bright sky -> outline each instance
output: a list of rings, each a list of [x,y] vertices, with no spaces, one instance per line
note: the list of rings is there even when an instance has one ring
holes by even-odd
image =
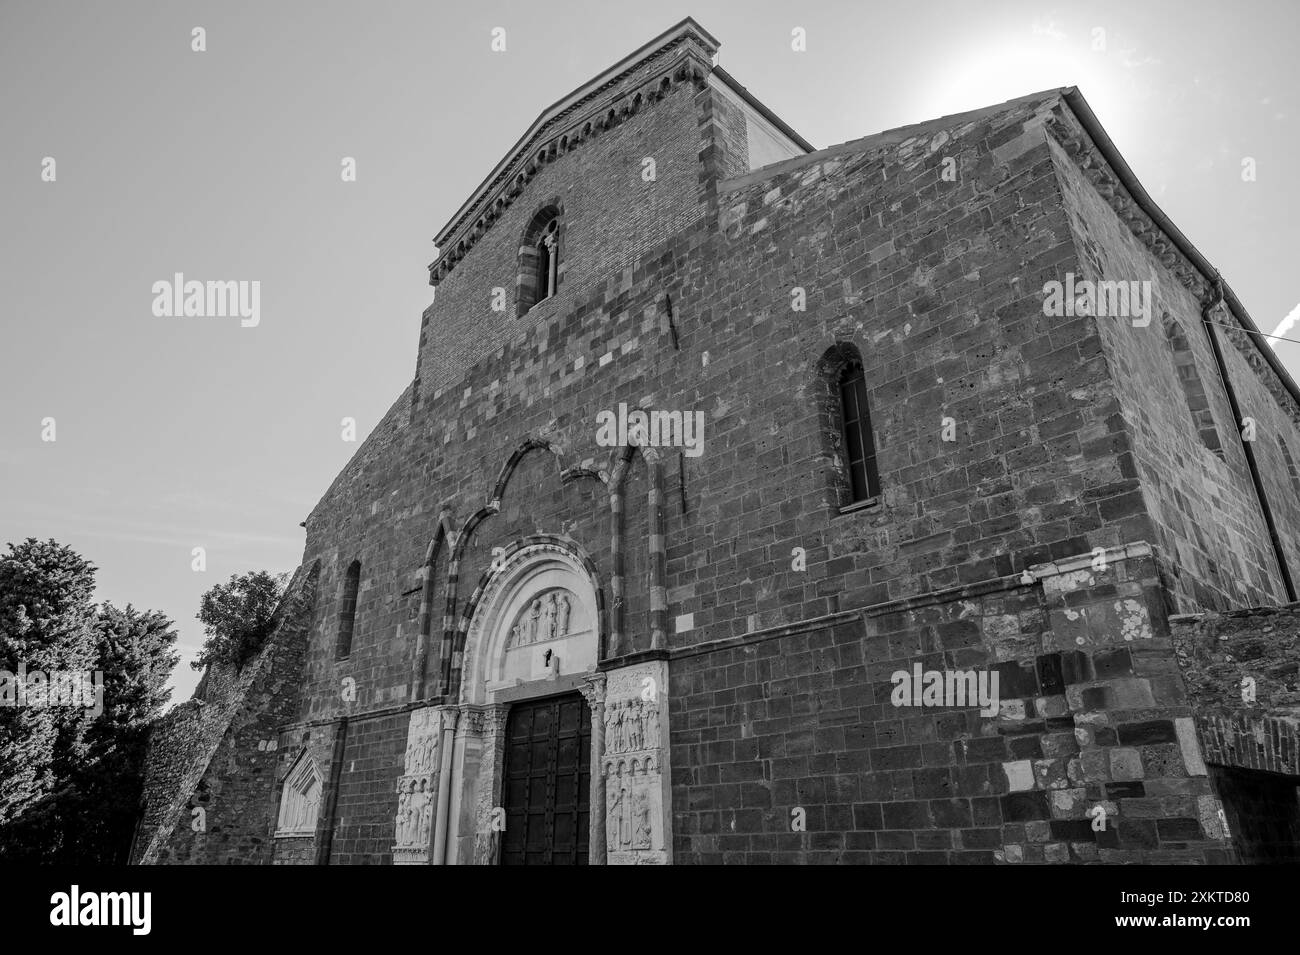
[[[689,14],[722,41],[720,64],[814,144],[823,146],[1057,86],[1077,84],[1148,191],[1234,287],[1262,329],[1271,332],[1300,302],[1290,271],[1298,245],[1300,71],[1294,53],[1300,10],[1293,2],[1098,2],[1052,6],[1039,2],[626,2],[464,3],[317,0],[75,3],[3,0],[0,17],[0,542],[52,535],[99,565],[99,598],[162,610],[178,621],[185,660],[177,674],[175,700],[187,699],[198,677],[187,665],[203,636],[195,617],[201,592],[244,569],[293,570],[302,556],[302,521],[357,446],[340,440],[342,417],[355,417],[362,440],[413,375],[420,313],[432,299],[425,268],[433,256],[432,236],[543,108]],[[154,316],[152,285],[177,271],[192,278],[261,281],[261,322]],[[1300,345],[1280,343],[1277,352],[1300,379]],[[506,28],[507,52],[490,51],[491,29]],[[357,182],[341,182],[340,161],[356,158]],[[206,28],[207,52],[191,51],[191,29]],[[193,547],[207,548],[206,572],[191,570]],[[807,52],[791,51],[793,28],[807,30]],[[1242,158],[1255,159],[1258,181],[1242,182]],[[45,156],[56,159],[56,182],[40,179]],[[40,440],[46,417],[55,418],[56,442]]]

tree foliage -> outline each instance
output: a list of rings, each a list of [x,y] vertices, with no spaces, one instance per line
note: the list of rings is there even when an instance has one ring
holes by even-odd
[[[89,672],[102,673],[102,710],[74,706],[0,707],[0,855],[10,861],[108,864],[125,862],[138,812],[145,747],[150,723],[168,702],[167,681],[178,660],[173,622],[161,613],[92,603],[95,568],[68,546],[29,539],[0,557],[0,669]]]
[[[240,669],[259,651],[270,634],[275,611],[286,587],[287,575],[255,571],[232,576],[227,583],[216,585],[203,595],[197,619],[204,625],[207,638],[195,661],[190,665],[201,670],[211,664],[228,664]]]
[[[30,538],[20,544],[8,544],[8,552],[0,557],[0,668],[15,674],[20,669],[50,671],[89,671],[95,669],[96,653],[93,595],[96,568],[71,549],[52,540],[42,542]],[[0,826],[25,810],[30,804],[52,790],[61,774],[82,755],[86,719],[84,711],[68,707],[27,708],[0,706]]]

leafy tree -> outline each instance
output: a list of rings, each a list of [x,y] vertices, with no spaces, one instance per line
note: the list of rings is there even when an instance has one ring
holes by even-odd
[[[202,669],[211,664],[229,664],[240,669],[261,649],[270,633],[273,616],[287,584],[287,575],[255,571],[232,576],[226,584],[217,584],[203,595],[197,619],[204,624],[207,637],[192,667]]]
[[[150,722],[159,715],[171,692],[165,686],[179,658],[174,649],[177,636],[171,621],[159,612],[92,604],[95,568],[69,548],[51,541],[28,540],[0,558],[0,667],[15,672],[21,662],[30,670],[63,670],[102,673],[102,712],[70,706],[0,708],[0,855],[8,861],[108,864],[125,862],[139,805],[144,757]]]
[[[30,538],[20,544],[8,544],[9,552],[0,557],[0,668],[16,673],[24,664],[27,670],[94,671],[97,651],[92,600],[96,568],[71,549],[52,540],[43,542]],[[59,776],[84,755],[84,736],[88,723],[86,711],[70,707],[0,707],[0,826],[55,787]]]
[[[91,737],[120,728],[135,728],[145,725],[161,714],[171,695],[167,682],[180,657],[175,648],[177,637],[173,622],[160,611],[139,611],[129,604],[123,611],[106,601],[99,607],[96,619],[97,659],[104,676],[104,711]]]

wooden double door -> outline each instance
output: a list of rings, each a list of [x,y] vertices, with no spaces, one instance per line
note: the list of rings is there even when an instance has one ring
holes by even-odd
[[[585,699],[578,693],[512,704],[507,720],[503,783],[503,804],[506,826],[502,834],[500,860],[502,865],[584,865],[588,863],[591,753],[591,714]]]

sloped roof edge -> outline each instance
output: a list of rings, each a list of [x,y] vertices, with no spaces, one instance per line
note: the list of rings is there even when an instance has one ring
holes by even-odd
[[[691,17],[686,17],[680,22],[638,48],[542,111],[537,118],[474,190],[469,197],[435,236],[434,243],[440,246],[460,227],[464,218],[528,142],[554,118],[590,95],[652,53],[672,44],[686,36],[694,36],[713,54],[721,43]]]

